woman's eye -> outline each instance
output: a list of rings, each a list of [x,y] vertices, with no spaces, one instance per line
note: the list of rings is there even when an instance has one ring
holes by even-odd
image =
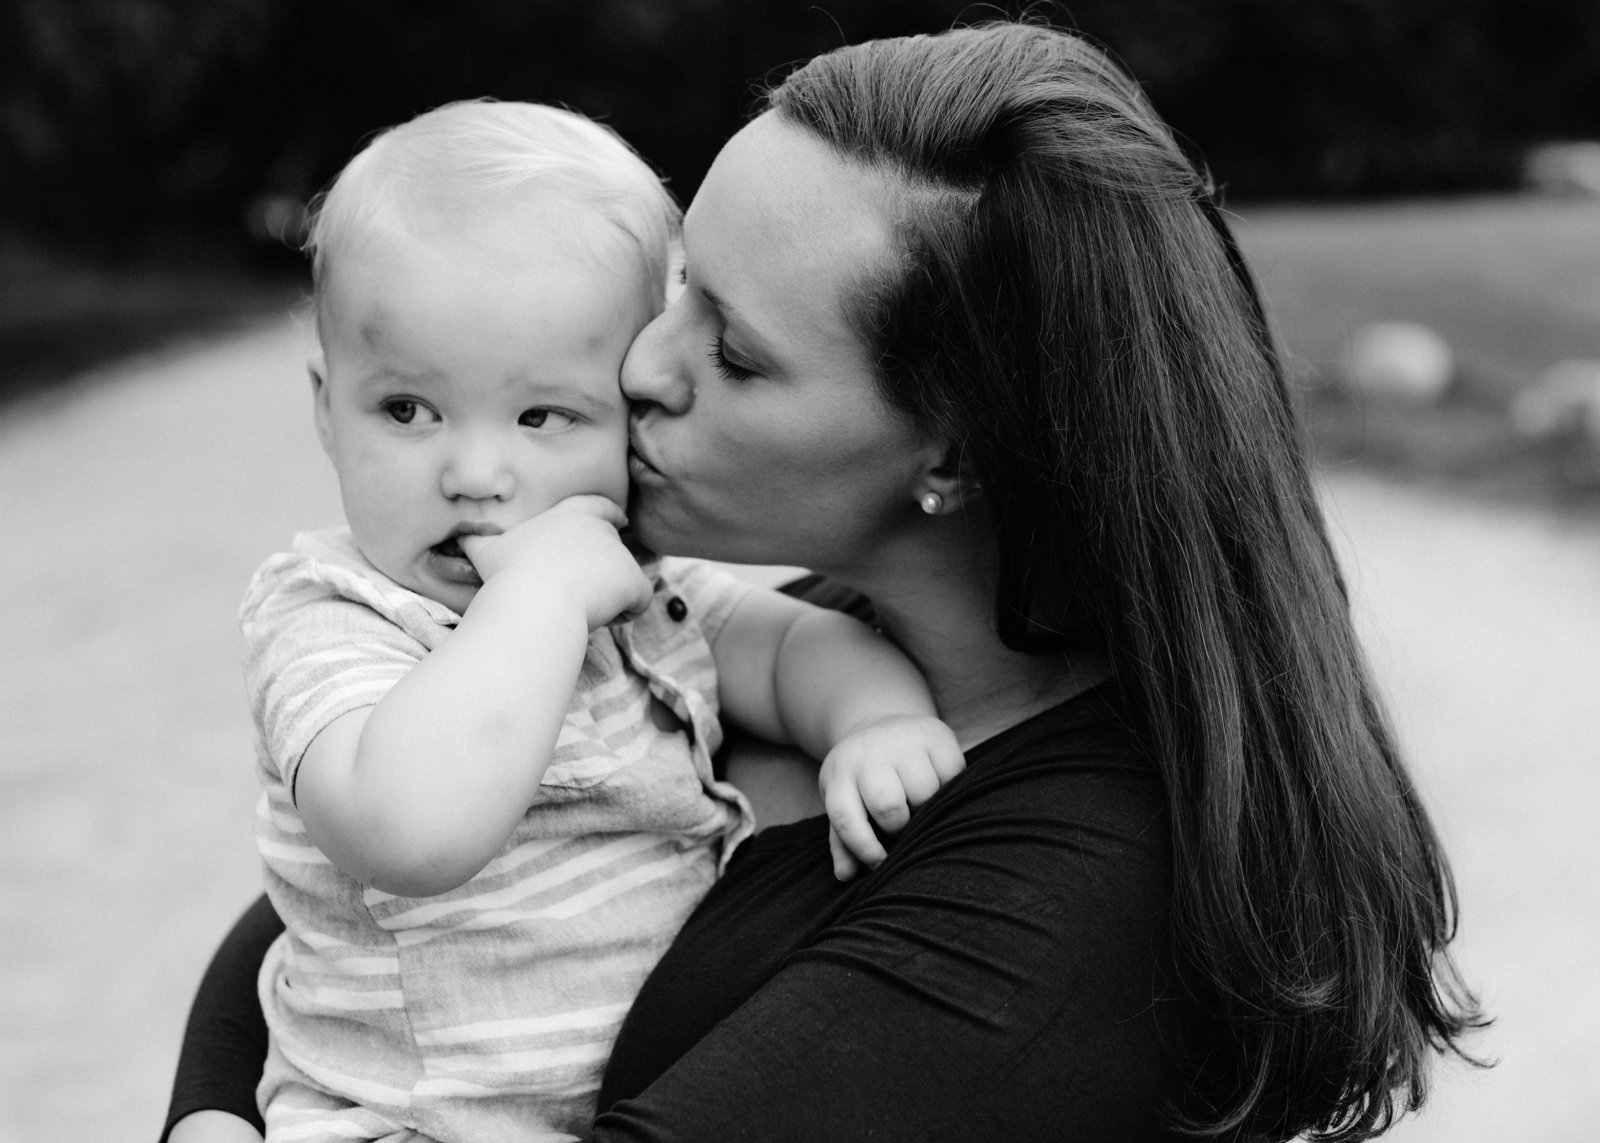
[[[754,371],[736,363],[727,357],[725,339],[719,335],[713,339],[709,348],[709,355],[714,366],[719,374],[726,379],[734,381],[749,380],[757,375]]]
[[[532,408],[522,413],[518,422],[521,426],[534,429],[554,428],[563,428],[574,422],[574,418],[569,414],[554,409],[544,408]]]

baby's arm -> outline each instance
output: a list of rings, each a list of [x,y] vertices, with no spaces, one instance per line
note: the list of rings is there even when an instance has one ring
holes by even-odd
[[[651,586],[617,536],[622,511],[600,497],[574,497],[499,537],[463,537],[462,544],[485,581],[453,635],[391,688],[376,706],[346,714],[325,727],[305,753],[296,784],[296,803],[312,841],[351,877],[397,895],[427,897],[463,884],[498,853],[534,798],[557,740],[592,629],[648,602]]]
[[[874,867],[887,856],[871,825],[893,834],[906,825],[912,809],[924,802],[964,767],[964,758],[952,732],[938,719],[927,685],[910,660],[888,641],[848,616],[807,605],[779,593],[755,590],[746,594],[713,639],[722,708],[735,723],[774,741],[791,742],[824,761],[818,777],[830,822],[830,842],[836,875],[845,880],[865,865]]]

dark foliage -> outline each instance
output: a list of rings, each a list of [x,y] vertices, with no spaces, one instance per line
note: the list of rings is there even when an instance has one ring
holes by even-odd
[[[268,192],[304,198],[332,175],[367,133],[449,99],[481,95],[561,102],[611,122],[666,174],[686,200],[719,144],[740,122],[757,85],[812,54],[843,43],[1016,13],[1018,7],[949,0],[210,0],[12,0],[0,8],[0,221],[10,232],[147,255],[153,238],[200,226],[238,234],[247,204]],[[1600,5],[1582,0],[1080,0],[1030,6],[1034,16],[1077,28],[1104,43],[1146,84],[1161,111],[1205,158],[1233,197],[1381,194],[1494,187],[1514,180],[1519,151],[1530,140],[1600,134]]]

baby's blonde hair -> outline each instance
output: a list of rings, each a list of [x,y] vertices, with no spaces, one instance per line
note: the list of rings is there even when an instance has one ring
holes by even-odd
[[[616,132],[578,113],[548,105],[473,99],[444,105],[378,134],[346,166],[330,187],[313,202],[305,249],[313,258],[313,280],[321,293],[329,267],[363,243],[377,238],[423,240],[444,237],[478,240],[485,252],[508,251],[515,257],[518,226],[537,227],[542,241],[557,240],[622,274],[640,268],[657,292],[664,292],[669,261],[677,236],[682,213],[655,173]]]

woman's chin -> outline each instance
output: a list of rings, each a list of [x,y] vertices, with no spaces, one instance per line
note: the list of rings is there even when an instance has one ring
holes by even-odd
[[[630,531],[640,544],[659,555],[681,556],[739,564],[793,564],[775,553],[773,522],[753,517],[747,512],[739,519],[707,512],[704,505],[687,504],[679,487],[668,487],[658,476],[656,484],[637,482],[632,487],[628,509]]]
[[[628,535],[634,546],[643,548],[658,555],[692,556],[701,554],[691,540],[687,542],[687,549],[681,535],[664,524],[658,515],[652,512],[637,499],[630,502]]]
[[[674,517],[670,512],[653,510],[649,505],[636,502],[636,506],[630,513],[630,529],[636,542],[657,555],[691,557],[715,560],[730,560],[717,536],[689,521]]]

